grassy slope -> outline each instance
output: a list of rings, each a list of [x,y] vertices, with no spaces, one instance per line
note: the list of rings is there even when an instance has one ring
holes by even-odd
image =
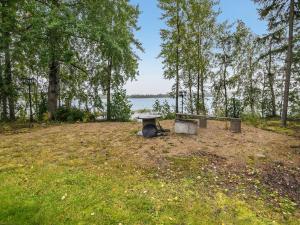
[[[194,169],[199,165],[194,163],[173,159],[176,168],[181,167],[180,171],[165,171],[173,176],[160,176],[156,170],[136,166],[134,161],[115,158],[99,157],[90,164],[87,156],[73,154],[59,161],[55,159],[42,159],[43,154],[34,154],[41,149],[50,147],[35,139],[26,139],[21,136],[15,137],[13,135],[0,139],[9,141],[0,145],[0,224],[22,225],[29,224],[299,224],[300,220],[291,215],[283,215],[261,199],[245,200],[239,196],[227,195],[226,191],[213,185],[213,178]],[[20,152],[15,148],[8,146],[13,142],[21,146],[30,146],[30,151]],[[51,140],[55,142],[65,131],[62,125],[61,132],[51,136]],[[69,146],[64,151],[79,147],[75,146]]]

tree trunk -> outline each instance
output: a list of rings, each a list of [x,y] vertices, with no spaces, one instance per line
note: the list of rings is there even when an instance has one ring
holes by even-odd
[[[228,102],[227,87],[226,76],[227,70],[227,66],[225,61],[224,65],[223,80],[224,95],[225,101],[225,117],[228,117]]]
[[[48,30],[48,32],[49,44],[51,57],[49,61],[49,73],[48,100],[48,107],[49,119],[51,120],[55,119],[55,114],[57,110],[59,94],[60,80],[60,65],[58,53],[59,53],[58,46],[60,43],[61,38],[59,32],[56,28],[52,28]],[[53,4],[55,7],[59,7],[59,1],[57,0],[53,0]]]
[[[56,57],[52,57],[52,59],[49,65],[49,78],[48,97],[48,108],[49,118],[50,120],[54,119],[55,113],[57,109],[58,100],[59,90],[59,78],[60,66],[59,62],[54,58]]]
[[[14,93],[12,81],[12,74],[11,63],[10,46],[9,42],[10,36],[9,38],[9,33],[6,33],[7,41],[7,43],[5,43],[5,72],[4,70],[5,76],[5,84],[6,86],[5,95],[8,99],[9,111],[9,118],[11,121],[15,120],[15,113],[14,96],[13,92]]]
[[[3,110],[0,113],[0,119],[2,120],[6,120],[8,119],[7,114],[8,116],[7,107],[6,96],[4,92],[5,92],[4,89],[4,80],[2,72],[3,71],[2,68],[2,64],[0,64],[0,103],[1,107],[0,108]]]
[[[3,75],[2,77],[2,66],[1,64],[0,79],[0,92],[1,96],[0,103],[2,107],[1,118],[1,119],[5,121],[8,120],[8,115],[7,104],[7,100],[5,88],[5,80]]]
[[[250,90],[249,97],[250,102],[251,114],[254,115],[255,113],[254,103],[255,99],[254,101],[253,88],[253,70],[252,63],[253,59],[252,61],[252,57],[251,55],[249,62],[250,60],[249,64],[250,64],[249,74]]]
[[[206,114],[205,102],[205,98],[204,83],[204,74],[202,69],[201,74],[201,98],[202,104],[201,109],[202,113]]]
[[[179,12],[180,8],[179,7],[178,1],[176,1],[177,16],[176,19],[177,37],[176,55],[176,103],[175,110],[177,114],[179,111],[179,54],[180,36],[180,29]]]
[[[264,103],[265,99],[264,100],[265,96],[265,91],[266,83],[265,74],[263,74],[263,82],[261,100],[262,98],[261,105],[261,117],[264,118],[265,112],[265,101]]]
[[[287,125],[288,104],[289,98],[290,81],[292,64],[293,60],[293,38],[294,18],[294,10],[295,6],[294,4],[294,0],[290,0],[290,4],[289,23],[289,31],[288,44],[288,48],[286,64],[286,69],[285,86],[283,103],[282,116],[281,121],[281,125],[284,127],[288,126]]]
[[[7,99],[5,95],[3,95],[2,100],[2,119],[5,121],[9,120],[8,119],[8,112],[7,103]]]
[[[108,71],[107,84],[107,120],[111,121],[111,86],[112,70],[112,59],[110,59],[108,63],[108,69],[107,73]]]
[[[196,110],[198,116],[200,113],[200,71],[198,71],[197,76],[197,91],[196,106]]]
[[[198,56],[198,60],[197,77],[197,100],[196,105],[197,115],[201,114],[200,113],[200,85],[201,75],[202,77],[201,72],[201,50],[202,42],[200,33],[200,29],[198,25],[198,43],[197,41],[198,46],[198,50],[197,52]]]
[[[276,117],[276,98],[274,88],[274,74],[272,74],[272,44],[272,40],[270,40],[269,59],[268,72],[268,76],[269,86],[271,94],[272,113],[272,117]]]
[[[190,101],[190,106],[191,114],[195,113],[194,112],[193,105],[193,100],[192,87],[193,83],[192,82],[191,72],[189,68],[188,75],[189,82],[188,80],[189,91]]]

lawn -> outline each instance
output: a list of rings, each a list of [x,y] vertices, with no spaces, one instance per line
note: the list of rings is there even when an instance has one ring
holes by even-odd
[[[188,137],[172,133],[167,136],[153,139],[145,139],[135,135],[141,125],[134,122],[129,123],[106,123],[66,124],[26,129],[0,134],[0,224],[22,225],[31,224],[190,224],[300,224],[300,214],[299,208],[300,198],[299,192],[300,174],[300,156],[297,149],[300,144],[298,137],[289,136],[244,125],[242,134],[231,134],[222,122],[210,122],[207,130],[200,130],[198,136]],[[163,127],[172,128],[173,121],[163,121]]]

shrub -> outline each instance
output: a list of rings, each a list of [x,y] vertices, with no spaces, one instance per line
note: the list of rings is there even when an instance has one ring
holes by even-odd
[[[241,101],[235,98],[231,98],[229,101],[228,113],[229,117],[235,118],[239,118],[242,112],[243,112],[243,108],[242,103]]]
[[[56,120],[64,122],[70,122],[83,121],[84,115],[84,111],[81,110],[73,107],[74,108],[69,108],[64,106],[57,109],[59,110],[56,111],[55,118]]]
[[[160,104],[159,100],[156,100],[153,106],[153,111],[158,113],[161,114],[163,119],[173,119],[175,118],[175,114],[171,109],[171,107],[167,101],[165,100],[162,105]]]
[[[132,114],[131,109],[132,105],[128,99],[126,93],[127,92],[123,89],[116,89],[112,96],[111,107],[111,116],[112,120],[117,121],[123,122],[131,120],[130,119]]]
[[[83,119],[82,121],[85,122],[94,122],[96,119],[96,115],[90,112],[86,112],[88,111],[84,112]]]
[[[252,125],[257,126],[262,122],[260,117],[258,115],[248,114],[243,114],[241,117],[243,121]]]
[[[45,93],[41,93],[40,98],[41,98],[39,103],[38,106],[37,115],[37,119],[41,121],[45,121],[45,116],[43,115],[48,114],[47,109],[47,102],[46,95]],[[48,119],[47,120],[48,122]]]

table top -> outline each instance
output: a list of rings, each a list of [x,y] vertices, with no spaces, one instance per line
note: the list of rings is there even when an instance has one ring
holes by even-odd
[[[138,116],[138,119],[146,120],[149,119],[157,119],[163,117],[160,115],[142,115]]]

